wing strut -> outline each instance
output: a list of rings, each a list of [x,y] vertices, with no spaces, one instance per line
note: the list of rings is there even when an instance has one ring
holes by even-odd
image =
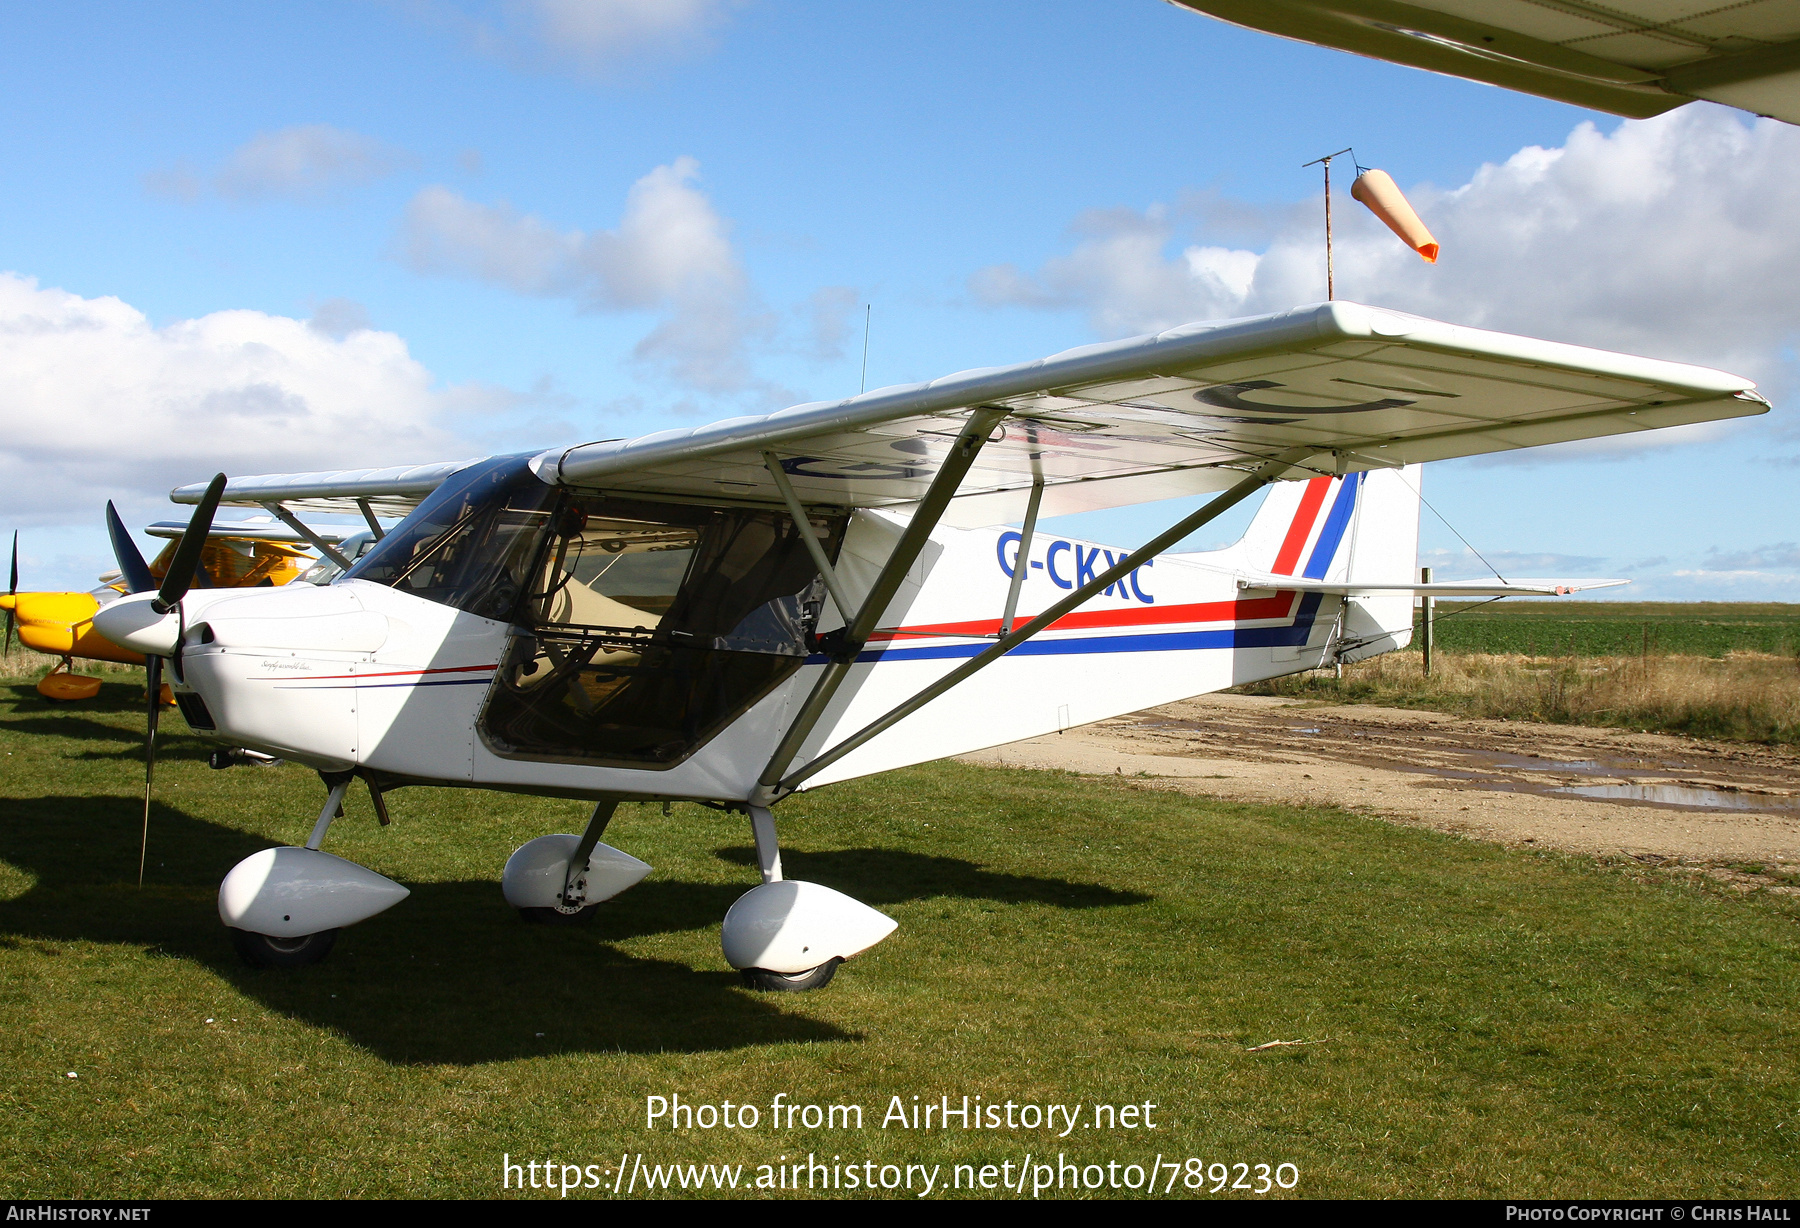
[[[1084,585],[894,709],[779,781],[773,791],[787,794],[809,778],[844,757],[954,687],[1101,592],[1280,475],[1311,453],[1310,449],[1296,457],[1293,453],[1262,465],[1250,475]]]
[[[1041,452],[1037,451],[1037,423],[1027,423],[1026,432],[1034,450],[1030,455],[1033,472],[1033,482],[1022,527],[1021,536],[1000,629],[1000,636],[1011,634],[1039,512],[1045,483]]]
[[[846,600],[832,564],[827,558],[812,528],[812,523],[774,452],[765,451],[762,458],[787,507],[796,529],[819,571],[833,600],[846,623],[853,617],[854,607]]]
[[[781,778],[844,681],[866,641],[922,550],[994,427],[1009,415],[1005,408],[983,406],[975,409],[896,545],[854,617],[841,631],[839,646],[764,769],[749,803],[764,806],[781,796]]]
[[[365,498],[359,498],[355,501],[377,542],[386,535],[384,530],[372,509],[369,499]]]
[[[278,502],[263,502],[259,505],[276,517],[309,542],[323,554],[346,571],[353,565],[342,553],[332,546]]]

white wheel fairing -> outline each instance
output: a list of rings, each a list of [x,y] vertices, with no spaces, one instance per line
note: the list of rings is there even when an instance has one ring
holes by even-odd
[[[222,881],[217,899],[220,918],[227,927],[279,938],[297,938],[331,929],[347,927],[382,912],[410,895],[409,889],[365,867],[322,851],[290,846],[263,850],[239,862]]]
[[[507,903],[516,908],[555,908],[560,904],[569,862],[579,846],[580,838],[566,833],[539,837],[518,848],[508,860],[503,873],[502,887]],[[653,870],[649,864],[601,842],[589,857],[585,902],[591,904],[612,898],[640,881]]]
[[[726,961],[736,969],[756,968],[791,975],[812,969],[834,958],[848,959],[882,941],[898,926],[896,921],[840,892],[815,883],[787,880],[761,884],[737,899],[727,913],[720,936]]]

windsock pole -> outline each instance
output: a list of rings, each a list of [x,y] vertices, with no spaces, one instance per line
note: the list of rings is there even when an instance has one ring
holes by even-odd
[[[1315,165],[1323,164],[1324,180],[1326,258],[1327,286],[1327,302],[1335,298],[1332,241],[1331,191],[1330,186],[1330,166],[1333,159],[1344,154],[1354,152],[1351,146],[1303,165],[1303,169]]]

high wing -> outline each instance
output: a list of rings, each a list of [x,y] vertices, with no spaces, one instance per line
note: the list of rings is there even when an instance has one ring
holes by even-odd
[[[405,516],[450,475],[484,458],[411,466],[251,476],[231,479],[222,503],[237,506],[264,506],[270,503],[317,514]],[[175,489],[170,498],[177,503],[198,503],[207,485],[200,483]]]
[[[1173,3],[1243,27],[1516,90],[1629,117],[1646,118],[1697,99],[1707,99],[1792,123],[1800,123],[1800,7],[1791,0],[1610,0],[1606,5],[1585,0],[1210,0],[1168,0]]]
[[[1749,380],[1713,370],[1467,328],[1339,300],[1262,317],[1187,325],[1168,332],[1074,349],[1036,362],[962,372],[942,379],[683,430],[550,450],[532,459],[533,469],[549,483],[717,502],[781,504],[786,483],[803,502],[904,511],[921,499],[974,409],[991,406],[1009,412],[959,486],[945,523],[967,528],[1018,520],[1035,481],[1043,481],[1041,514],[1049,516],[1223,490],[1272,460],[1289,480],[1353,472],[1764,413],[1769,407]],[[238,478],[227,487],[226,502],[291,503],[312,510],[351,506],[359,497],[415,501],[467,462],[410,469]],[[198,484],[173,491],[176,502],[196,502],[204,488]]]
[[[278,542],[288,544],[310,543],[310,538],[280,524],[259,521],[239,522],[214,521],[208,531],[209,538],[228,538],[237,540]],[[164,521],[148,525],[144,531],[149,536],[167,539],[181,538],[190,527],[186,522]],[[328,542],[337,543],[358,530],[339,526],[308,525],[308,529],[314,535]]]

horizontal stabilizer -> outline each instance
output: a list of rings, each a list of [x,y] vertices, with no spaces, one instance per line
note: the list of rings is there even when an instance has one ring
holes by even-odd
[[[1346,595],[1373,593],[1410,593],[1414,595],[1449,598],[1495,596],[1563,596],[1589,590],[1617,587],[1630,583],[1629,579],[1522,579],[1514,581],[1456,581],[1408,584],[1386,583],[1329,583],[1283,576],[1240,577],[1237,582],[1239,590],[1281,590]]]

